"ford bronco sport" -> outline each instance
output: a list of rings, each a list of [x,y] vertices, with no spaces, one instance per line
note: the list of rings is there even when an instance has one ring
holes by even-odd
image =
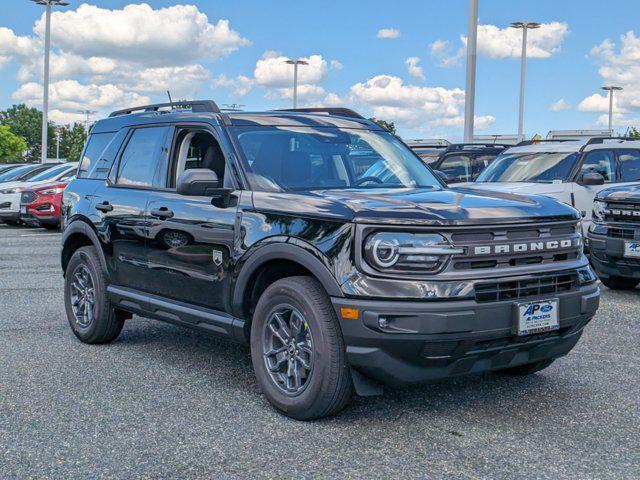
[[[400,139],[348,109],[304,109],[255,113],[222,113],[212,101],[192,101],[187,104],[158,104],[115,112],[94,125],[76,175],[63,194],[62,268],[65,273],[65,306],[72,332],[83,342],[97,344],[116,340],[127,318],[135,314],[202,330],[249,344],[257,382],[267,399],[280,411],[299,420],[333,415],[347,404],[354,390],[361,395],[380,394],[383,386],[430,381],[463,374],[492,371],[521,375],[541,370],[572,349],[599,305],[599,290],[582,249],[579,212],[550,198],[447,188]]]
[[[600,191],[597,195],[593,207],[593,221],[586,236],[591,251],[590,260],[593,267],[603,284],[609,288],[619,290],[634,290],[640,282],[640,184],[613,187]]]

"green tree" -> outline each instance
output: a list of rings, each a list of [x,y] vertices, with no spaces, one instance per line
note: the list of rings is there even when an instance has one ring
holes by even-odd
[[[79,161],[87,138],[87,134],[82,123],[75,122],[72,126],[64,126],[58,127],[58,132],[60,136],[60,157],[74,162]]]
[[[26,160],[31,161],[38,161],[41,155],[41,142],[42,112],[36,108],[28,107],[24,104],[17,104],[6,110],[0,112],[0,125],[7,125],[13,133],[23,138],[27,142],[26,156]],[[55,156],[55,132],[53,124],[49,122],[48,135],[49,140],[48,149],[48,156],[51,157]]]
[[[396,134],[396,130],[395,123],[380,119],[375,119],[377,118],[373,117],[368,120],[370,120],[376,123],[382,127],[386,129],[391,133],[395,135]]]
[[[0,125],[0,162],[6,163],[14,160],[18,160],[27,149],[27,142],[21,137],[12,133],[10,128],[6,125]]]
[[[636,138],[640,138],[640,131],[635,127],[630,127],[627,133],[628,138],[629,137]]]

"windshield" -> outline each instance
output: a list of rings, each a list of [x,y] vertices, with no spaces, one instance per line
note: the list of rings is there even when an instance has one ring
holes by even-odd
[[[26,166],[17,167],[5,172],[0,175],[0,182],[6,182],[11,181],[16,179],[30,170],[34,168],[34,165],[24,165]]]
[[[65,172],[70,169],[70,165],[63,164],[55,167],[50,168],[29,179],[29,181],[35,182],[52,179]]]
[[[523,182],[546,183],[561,182],[566,180],[571,172],[578,157],[578,153],[540,152],[528,152],[524,153],[502,153],[477,177],[477,182]]]
[[[425,164],[431,165],[437,161],[444,150],[445,149],[436,149],[412,148],[413,151],[422,159]]]
[[[370,130],[308,127],[257,127],[249,126],[230,129],[242,151],[244,164],[253,190],[280,191],[299,191],[320,189],[415,188],[421,187],[440,188],[441,184],[427,167],[400,141],[390,133]]]
[[[390,133],[370,130],[306,127],[252,127],[233,127],[232,132],[241,150],[247,174],[254,190],[279,191],[299,191],[324,189],[369,188],[417,188],[421,187],[440,188],[441,184],[427,167],[400,141]]]

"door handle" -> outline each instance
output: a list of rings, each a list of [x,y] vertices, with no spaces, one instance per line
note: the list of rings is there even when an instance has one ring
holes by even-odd
[[[174,212],[170,210],[165,207],[161,207],[160,209],[155,209],[150,212],[151,216],[161,219],[165,219],[174,217]]]
[[[98,210],[102,212],[109,212],[113,210],[115,208],[108,202],[106,201],[100,204],[96,204],[95,207]]]

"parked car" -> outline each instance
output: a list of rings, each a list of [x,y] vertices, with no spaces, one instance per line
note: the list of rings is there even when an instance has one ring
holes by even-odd
[[[3,171],[0,175],[0,184],[5,184],[9,182],[29,180],[28,179],[37,175],[45,170],[51,168],[52,164],[27,164]],[[1,188],[4,185],[0,185]]]
[[[65,305],[71,331],[85,344],[113,342],[133,313],[185,326],[249,344],[257,381],[266,398],[282,413],[301,420],[333,415],[348,403],[353,389],[360,395],[381,394],[383,385],[399,385],[491,370],[523,376],[543,369],[573,348],[599,306],[599,288],[582,250],[578,211],[543,195],[525,197],[468,189],[449,189],[400,140],[376,124],[347,109],[307,109],[265,112],[221,112],[212,100],[142,106],[117,112],[93,125],[78,173],[63,194],[62,268],[65,279]],[[166,242],[146,232],[161,225],[181,236]]]
[[[405,142],[423,161],[425,164],[430,165],[439,159],[441,153],[452,144],[450,142],[444,139],[412,139]]]
[[[20,208],[20,221],[30,226],[38,227],[39,226],[48,229],[59,229],[62,223],[61,214],[62,194],[73,176],[64,181],[60,181],[35,185],[27,188],[21,193]]]
[[[25,164],[17,164],[13,163],[15,164],[0,164],[0,175],[11,170],[23,165]]]
[[[483,170],[490,165],[493,160],[503,151],[509,146],[505,145],[497,145],[492,143],[486,144],[470,143],[472,144],[452,144],[439,154],[438,158],[430,164],[431,168],[444,174],[444,178],[447,183],[452,183],[469,182],[474,181]]]
[[[65,163],[63,164],[48,164],[45,169],[33,169],[40,172],[35,175],[31,176],[32,171],[27,172],[27,176],[20,176],[21,180],[5,183],[0,185],[0,221],[10,224],[15,225],[20,222],[20,208],[21,194],[26,188],[50,182],[63,182],[70,179],[75,173],[77,167],[77,163]]]
[[[589,229],[587,239],[590,249],[590,261],[603,284],[609,288],[617,290],[634,290],[640,281],[640,184],[614,186],[601,191],[596,196],[593,208],[593,221]]]
[[[493,163],[478,176],[475,184],[464,184],[472,188],[492,191],[527,194],[539,194],[553,197],[576,208],[584,218],[583,227],[585,236],[591,222],[591,214],[594,198],[599,191],[612,186],[629,184],[640,181],[640,139],[602,137],[581,141],[556,141],[524,142],[518,146],[503,151]]]

